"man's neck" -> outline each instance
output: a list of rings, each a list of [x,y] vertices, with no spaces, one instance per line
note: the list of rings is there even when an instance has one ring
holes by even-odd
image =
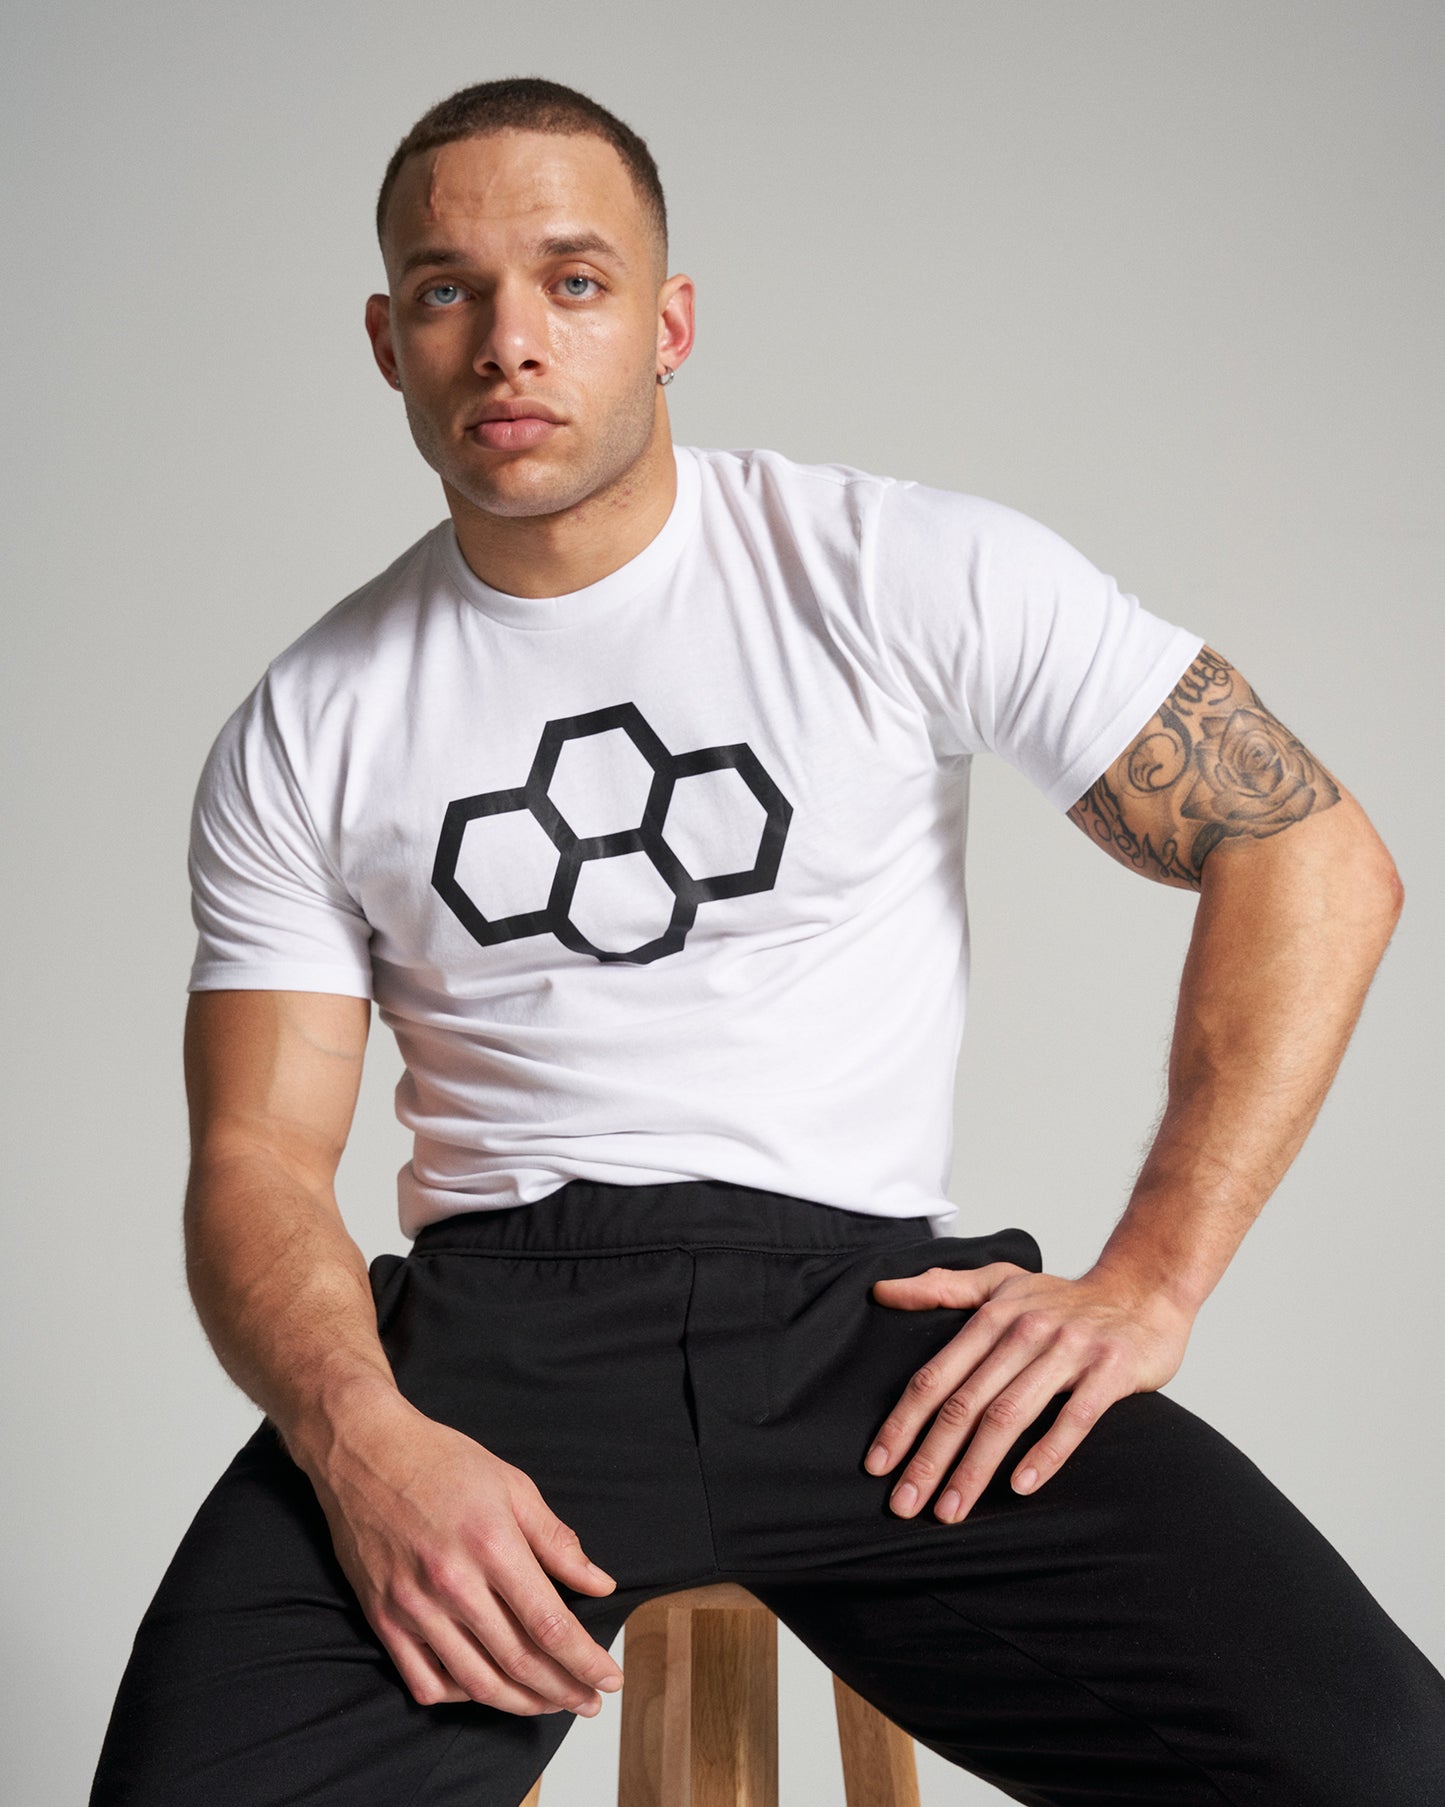
[[[444,483],[460,550],[469,567],[485,583],[498,591],[529,598],[545,598],[569,593],[601,580],[637,556],[662,530],[674,504],[677,483],[676,462],[669,434],[655,434],[643,455],[621,478],[573,507],[552,515],[508,517],[487,514]]]

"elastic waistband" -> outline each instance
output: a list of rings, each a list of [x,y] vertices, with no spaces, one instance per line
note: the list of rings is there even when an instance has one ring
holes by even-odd
[[[577,1254],[654,1247],[730,1247],[759,1250],[860,1249],[903,1245],[933,1239],[930,1217],[883,1217],[724,1181],[690,1180],[631,1185],[576,1179],[534,1202],[453,1215],[424,1226],[415,1239],[412,1253],[517,1251]]]

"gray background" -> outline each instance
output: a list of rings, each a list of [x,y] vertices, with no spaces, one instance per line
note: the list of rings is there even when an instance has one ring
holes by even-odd
[[[189,798],[209,740],[276,650],[442,516],[445,504],[367,350],[361,304],[381,278],[369,217],[385,159],[417,113],[466,81],[537,72],[590,90],[648,137],[676,221],[673,264],[699,283],[699,347],[671,391],[676,439],[840,461],[996,497],[1054,526],[1154,610],[1205,633],[1365,804],[1400,862],[1410,901],[1317,1131],[1203,1312],[1172,1394],[1230,1434],[1303,1507],[1434,1662],[1445,1663],[1438,1402],[1440,869],[1437,749],[1441,587],[1442,12],[1436,4],[929,4],[547,4],[11,4],[4,23],[6,544],[9,914],[6,1214],[3,1792],[34,1807],[81,1801],[134,1626],[199,1499],[257,1418],[208,1353],[183,1287],[178,1222],[186,1149],[178,1048],[192,940],[183,858]],[[1158,1104],[1173,990],[1194,901],[1119,871],[996,761],[977,770],[972,870],[977,982],[959,1089],[959,1228],[1027,1223],[1055,1272],[1086,1266],[1115,1217]],[[346,1217],[367,1254],[400,1245],[392,1185],[408,1149],[389,1111],[397,1059],[381,1030],[340,1184]],[[784,1633],[782,1784],[788,1807],[835,1805],[842,1797],[826,1674]],[[620,1707],[612,1700],[563,1744],[543,1790],[552,1807],[609,1799]],[[922,1750],[923,1798],[933,1807],[1001,1798]]]

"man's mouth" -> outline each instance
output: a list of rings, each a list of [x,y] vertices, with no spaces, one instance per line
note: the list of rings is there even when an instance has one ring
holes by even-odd
[[[534,416],[526,416],[514,419],[499,419],[483,421],[469,430],[472,437],[491,447],[499,449],[524,449],[540,443],[558,430],[557,424]]]
[[[526,449],[540,443],[557,431],[561,423],[545,404],[514,401],[494,404],[482,410],[467,426],[468,436],[495,449]]]

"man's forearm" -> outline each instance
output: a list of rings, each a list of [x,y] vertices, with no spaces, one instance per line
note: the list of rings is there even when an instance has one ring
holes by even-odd
[[[1295,1156],[1320,1109],[1399,913],[1402,893],[1393,863],[1358,806],[1345,797],[1339,806],[1270,838],[1220,845],[1203,865],[1197,915],[1182,980],[1169,1066],[1168,1100],[1161,1123],[1124,1214],[1105,1245],[1094,1270],[1167,1297],[1193,1314],[1216,1284],[1255,1218]]]
[[[590,1561],[576,1532],[554,1513],[530,1477],[468,1436],[419,1412],[398,1391],[379,1340],[365,1262],[343,1225],[332,1194],[267,1152],[233,1154],[195,1162],[186,1204],[187,1268],[198,1313],[223,1366],[275,1423],[293,1458],[310,1479],[328,1522],[335,1554],[367,1619],[417,1703],[474,1701],[518,1713],[597,1712],[601,1689],[621,1687],[622,1672],[557,1591],[556,1582],[596,1596],[616,1589],[616,1580]]]
[[[348,1413],[400,1399],[377,1330],[365,1259],[343,1225],[332,1194],[309,1183],[279,1157],[257,1148],[200,1158],[194,1161],[185,1206],[186,1274],[201,1323],[226,1372],[272,1419],[295,1459],[306,1469],[323,1460]]]

